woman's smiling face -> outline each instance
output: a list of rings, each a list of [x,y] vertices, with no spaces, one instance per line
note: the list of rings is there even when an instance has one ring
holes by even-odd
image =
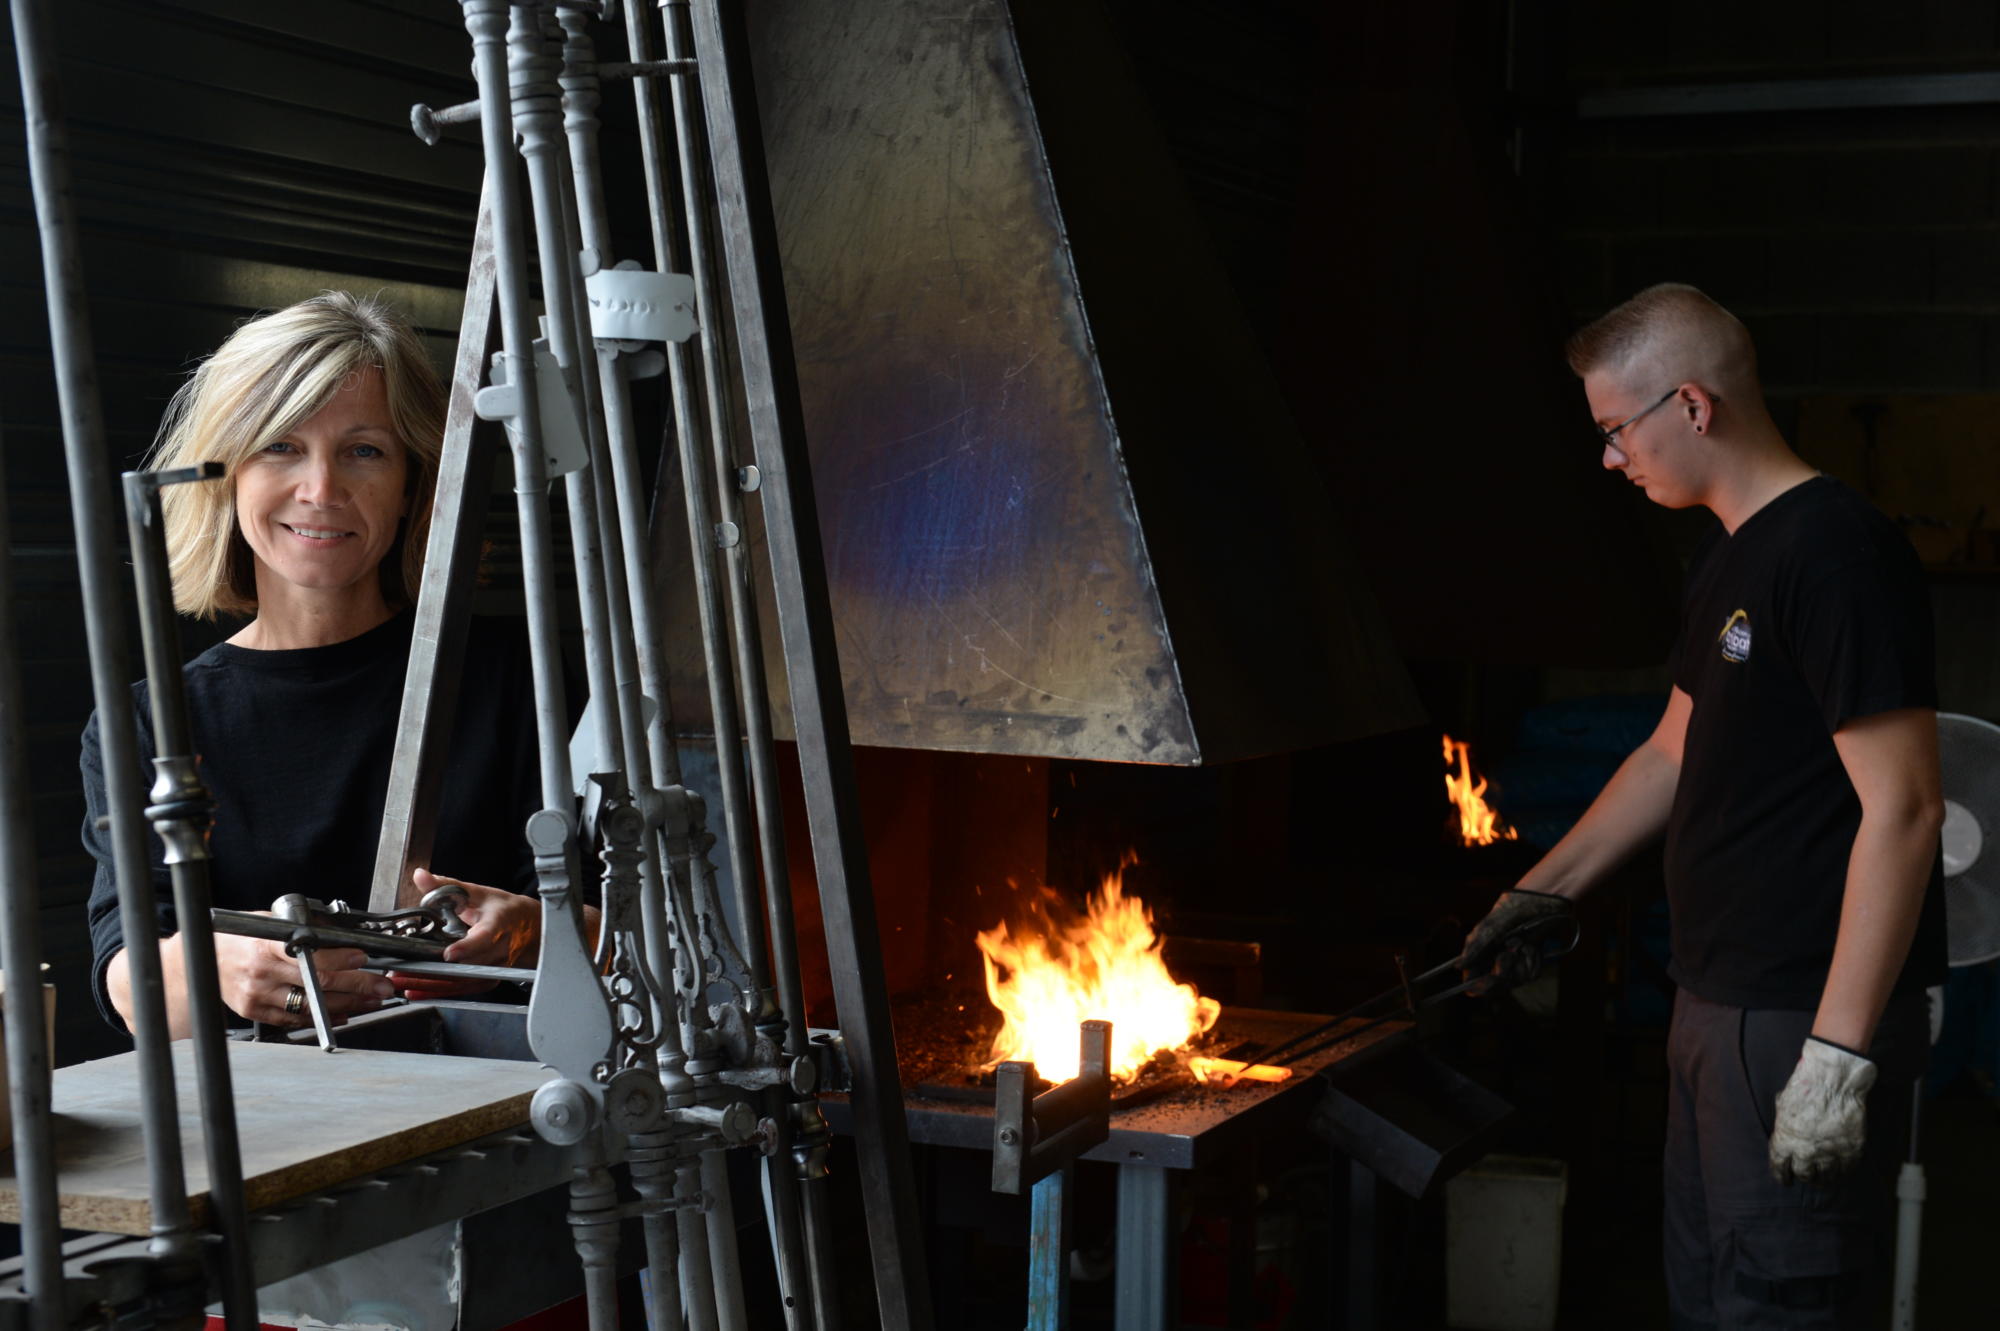
[[[255,556],[259,604],[294,589],[312,599],[382,598],[376,569],[393,544],[407,509],[408,457],[394,427],[382,372],[370,366],[351,375],[316,414],[240,463],[234,478],[237,524]]]

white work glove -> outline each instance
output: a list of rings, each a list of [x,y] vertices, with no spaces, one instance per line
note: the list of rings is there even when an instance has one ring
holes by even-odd
[[[1868,1058],[1816,1037],[1807,1037],[1798,1064],[1777,1099],[1769,1156],[1772,1173],[1780,1183],[1830,1181],[1858,1160],[1865,1140],[1865,1097],[1876,1079],[1877,1068]]]
[[[1481,972],[1488,968],[1507,937],[1520,927],[1545,918],[1573,913],[1573,903],[1566,897],[1532,890],[1516,888],[1503,893],[1486,915],[1466,937],[1456,966],[1467,973]]]

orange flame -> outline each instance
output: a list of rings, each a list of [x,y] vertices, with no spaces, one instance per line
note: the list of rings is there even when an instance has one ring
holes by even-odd
[[[1013,937],[1004,921],[976,938],[984,956],[987,994],[1004,1019],[985,1068],[1010,1060],[1033,1061],[1040,1076],[1052,1082],[1063,1082],[1078,1075],[1079,1023],[1092,1018],[1112,1022],[1112,1074],[1115,1081],[1131,1081],[1158,1050],[1176,1048],[1212,1027],[1221,1004],[1172,979],[1163,964],[1150,913],[1139,898],[1124,896],[1121,872],[1136,859],[1129,856],[1086,901],[1084,912],[1069,923],[1058,922],[1049,908],[1050,900],[1065,915],[1074,914],[1051,894],[1036,906],[1045,932]]]
[[[1447,771],[1444,779],[1447,795],[1457,808],[1459,816],[1459,830],[1463,846],[1486,845],[1499,840],[1517,840],[1517,831],[1501,822],[1496,811],[1489,807],[1483,798],[1488,785],[1486,778],[1474,779],[1469,764],[1469,745],[1443,737],[1443,756]],[[1456,776],[1450,771],[1456,764]]]

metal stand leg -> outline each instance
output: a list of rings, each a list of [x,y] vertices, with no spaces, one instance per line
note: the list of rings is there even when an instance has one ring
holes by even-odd
[[[1031,1196],[1030,1256],[1028,1291],[1028,1331],[1060,1331],[1069,1324],[1069,1289],[1067,1270],[1071,1167],[1067,1166],[1034,1183]]]
[[[570,1185],[571,1205],[568,1219],[584,1272],[589,1331],[616,1331],[619,1325],[616,1259],[618,1244],[618,1202],[614,1185],[593,1136],[589,1162],[579,1166]]]
[[[725,1155],[721,1150],[703,1152],[701,1159],[702,1188],[708,1195],[707,1223],[709,1252],[720,1331],[747,1331],[748,1321],[743,1295],[732,1194]]]
[[[1345,1316],[1342,1325],[1349,1331],[1373,1331],[1378,1324],[1377,1235],[1377,1175],[1363,1163],[1335,1154],[1335,1178],[1344,1164],[1346,1183],[1344,1215],[1344,1251],[1336,1251],[1330,1269],[1345,1271],[1345,1288],[1341,1295]]]
[[[1176,1288],[1173,1249],[1174,1234],[1171,1175],[1165,1168],[1129,1163],[1119,1167],[1115,1326],[1118,1331],[1167,1331],[1173,1324]]]
[[[689,1206],[678,1211],[676,1216],[681,1250],[680,1285],[690,1331],[717,1331],[718,1317],[715,1292],[710,1276],[712,1267],[706,1218],[702,1211]],[[676,1185],[676,1198],[685,1201],[701,1193],[700,1165],[694,1161],[687,1161],[681,1167]]]

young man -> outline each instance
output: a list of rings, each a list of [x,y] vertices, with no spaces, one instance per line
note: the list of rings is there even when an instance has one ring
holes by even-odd
[[[1675,1331],[1703,1328],[1843,1328],[1874,1323],[1891,1234],[1891,1199],[1913,1084],[1928,1056],[1925,986],[1942,982],[1946,963],[1937,835],[1942,821],[1931,620],[1923,574],[1909,543],[1877,509],[1791,452],[1765,409],[1749,334],[1733,316],[1691,286],[1653,286],[1574,335],[1567,349],[1603,441],[1603,460],[1666,508],[1704,506],[1719,520],[1692,559],[1666,714],[1575,826],[1467,938],[1464,965],[1482,968],[1514,924],[1564,910],[1635,849],[1664,833],[1676,1001],[1669,1039],[1670,1101],[1665,1167],[1667,1280]]]

